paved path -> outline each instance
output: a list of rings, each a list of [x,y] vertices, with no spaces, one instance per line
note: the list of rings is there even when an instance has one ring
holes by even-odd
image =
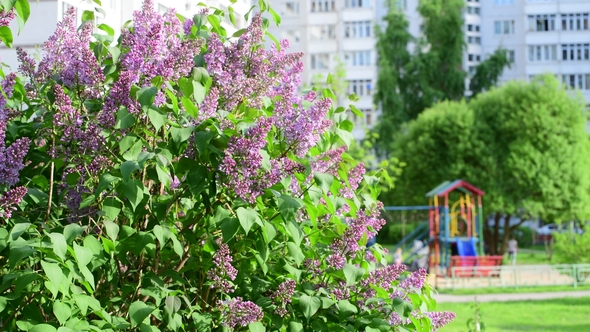
[[[469,302],[474,302],[476,297],[478,302],[501,302],[510,301],[533,300],[539,300],[570,297],[590,297],[590,290],[585,290],[583,291],[573,291],[551,292],[527,293],[494,294],[464,295],[436,294],[434,297],[437,302],[452,302],[456,303]]]

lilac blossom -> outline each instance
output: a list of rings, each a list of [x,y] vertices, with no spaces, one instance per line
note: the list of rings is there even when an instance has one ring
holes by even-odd
[[[213,285],[212,287],[224,293],[231,293],[234,291],[233,286],[227,279],[234,281],[237,276],[238,271],[231,265],[233,259],[231,255],[229,247],[226,243],[222,243],[222,239],[220,238],[216,241],[220,248],[213,256],[214,268],[207,273],[209,279],[213,280]]]
[[[251,301],[243,301],[241,297],[237,297],[221,303],[222,324],[232,329],[236,327],[244,327],[251,323],[259,321],[265,316],[261,308]]]
[[[456,314],[452,312],[445,311],[443,312],[430,312],[426,313],[426,316],[430,318],[433,329],[434,332],[435,332],[440,328],[450,323],[455,319],[456,315]]]
[[[343,197],[351,200],[354,196],[354,192],[358,187],[361,182],[366,171],[363,163],[360,163],[352,169],[348,174],[348,182],[349,186],[345,186],[340,190],[339,194]]]
[[[296,285],[296,281],[289,279],[279,285],[275,291],[269,296],[278,306],[275,312],[282,317],[286,315],[287,311],[285,307],[288,303],[291,303],[291,298],[294,293]]]
[[[371,271],[366,279],[363,279],[360,284],[364,287],[368,287],[372,285],[382,288],[386,290],[390,290],[393,286],[393,282],[405,271],[406,267],[405,265],[388,265],[388,266]]]
[[[12,20],[14,20],[15,16],[14,12],[14,8],[8,11],[4,10],[3,9],[0,13],[0,26],[9,26]]]
[[[395,311],[391,313],[388,318],[388,321],[391,326],[397,326],[402,325],[403,322],[402,319]]]
[[[0,183],[9,187],[15,185],[19,180],[19,173],[24,166],[23,160],[28,152],[30,143],[31,142],[29,138],[19,138],[6,149],[5,134],[6,123],[0,120]]]
[[[45,81],[56,75],[60,78],[67,87],[81,86],[89,88],[84,90],[84,93],[91,97],[97,97],[99,91],[98,84],[104,81],[104,76],[99,64],[92,51],[88,46],[91,38],[93,28],[91,23],[84,23],[81,29],[77,30],[75,19],[75,7],[71,7],[64,16],[63,20],[58,23],[55,33],[45,42],[42,48],[44,52],[44,56],[39,64],[37,75],[39,81]],[[29,63],[25,66],[30,67]]]
[[[9,120],[10,116],[9,112],[6,108],[7,99],[9,99],[12,97],[14,90],[14,86],[16,82],[16,73],[9,73],[1,83],[2,91],[0,94],[0,121],[5,122]]]
[[[424,281],[425,283],[427,273],[425,269],[418,269],[418,270],[414,272],[399,284],[400,287],[404,289],[409,290],[412,288],[421,289],[424,285]],[[395,265],[398,266],[400,265]]]
[[[26,195],[27,191],[26,187],[17,187],[10,190],[3,195],[0,199],[0,216],[6,220],[11,218],[13,210],[16,210],[16,206],[20,203],[25,195]]]

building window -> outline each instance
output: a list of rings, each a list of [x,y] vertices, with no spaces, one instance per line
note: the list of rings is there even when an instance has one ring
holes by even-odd
[[[336,37],[336,30],[334,25],[313,25],[315,26],[310,26],[310,39],[313,40],[322,40],[335,39]]]
[[[514,4],[514,0],[494,0],[494,4],[497,5],[509,5]]]
[[[495,35],[509,35],[514,34],[515,29],[515,25],[514,20],[503,20],[501,21],[494,21],[494,31]]]
[[[335,0],[311,0],[311,12],[332,12],[336,10],[335,5]]]
[[[480,7],[471,6],[467,6],[467,13],[469,14],[480,15],[481,13],[480,11]]]
[[[370,0],[346,0],[345,2],[345,6],[348,8],[369,8],[370,6]],[[405,0],[400,0],[398,1],[401,2],[403,1],[405,4]]]
[[[474,75],[476,72],[476,66],[469,66],[468,69],[468,71],[470,75]]]
[[[479,0],[466,0],[469,2],[474,2],[479,3]]]
[[[562,24],[561,29],[564,30],[590,30],[589,21],[589,13],[579,13],[577,14],[561,14],[561,20]]]
[[[348,83],[348,90],[349,94],[354,94],[360,97],[361,96],[370,96],[371,94],[371,82],[370,78],[365,80],[349,80]]]
[[[468,43],[471,44],[477,44],[477,45],[481,44],[481,37],[473,36],[468,36]]]
[[[562,77],[562,81],[566,88],[571,89],[590,90],[590,74],[563,74]]]
[[[481,56],[476,54],[468,54],[468,61],[473,62],[480,62],[481,58]]]
[[[345,38],[367,38],[371,36],[371,32],[372,22],[370,21],[355,21],[351,22],[344,22],[345,32]]]
[[[348,52],[344,54],[344,59],[346,64],[350,66],[370,66],[372,63],[371,55],[371,51],[358,51],[354,52]]]
[[[369,126],[369,127],[373,125],[373,110],[371,109],[358,109],[363,113],[363,117],[358,116],[355,114],[351,112],[353,119],[353,121],[356,126],[360,126],[364,127],[365,126]]]
[[[328,53],[323,53],[319,54],[311,54],[310,56],[311,60],[311,64],[310,66],[312,70],[325,70],[329,69],[329,58],[330,58]]]
[[[545,15],[528,15],[529,27],[529,31],[554,31],[555,27],[556,15],[550,15],[545,14]]]
[[[291,1],[287,2],[282,3],[282,16],[288,17],[289,16],[298,16],[300,12],[299,2]]]
[[[590,60],[590,44],[561,44],[562,54],[562,60],[567,61],[577,61]]]
[[[528,47],[528,55],[529,61],[553,61],[557,60],[557,45],[536,45]]]
[[[472,32],[478,32],[480,31],[480,27],[479,25],[469,24],[467,26],[467,31]]]
[[[513,64],[515,61],[515,51],[513,50],[508,50],[507,53],[507,57],[510,63]]]
[[[295,44],[300,42],[300,31],[298,30],[283,30],[281,34],[282,39],[287,39],[291,44]]]

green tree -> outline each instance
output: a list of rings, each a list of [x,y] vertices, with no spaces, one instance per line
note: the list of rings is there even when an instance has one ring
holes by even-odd
[[[389,12],[384,18],[386,28],[382,31],[377,29],[377,51],[379,55],[377,89],[374,99],[375,103],[383,112],[374,131],[380,133],[374,147],[379,157],[393,154],[392,135],[400,129],[402,124],[415,118],[426,109],[443,100],[461,100],[465,95],[465,81],[467,74],[462,68],[463,52],[465,48],[462,13],[464,0],[421,0],[417,9],[423,18],[422,37],[412,37],[408,30],[408,23],[404,15],[395,4],[390,4]],[[475,81],[472,86],[478,93],[495,85],[503,70],[508,64],[505,51],[500,49],[487,59],[478,65],[474,77]]]
[[[478,95],[470,104],[475,113],[475,131],[480,145],[479,162],[480,179],[478,183],[486,192],[485,209],[496,220],[494,229],[484,229],[492,253],[503,253],[511,232],[527,219],[536,217],[557,222],[576,219],[583,220],[588,216],[590,177],[586,167],[590,162],[590,146],[585,128],[586,120],[583,98],[569,96],[552,75],[537,77],[533,82],[510,82],[500,88]],[[510,215],[520,218],[520,224],[509,225]],[[502,237],[500,229],[501,218],[504,222]]]
[[[496,85],[500,76],[505,68],[510,67],[511,62],[508,56],[507,51],[503,48],[499,48],[490,56],[476,67],[475,73],[470,80],[470,86],[471,96],[473,97],[482,92],[487,90]]]
[[[492,254],[503,254],[508,240],[512,232],[528,218],[538,218],[558,222],[566,220],[584,220],[588,215],[590,178],[586,168],[590,160],[590,145],[585,129],[584,103],[579,99],[570,97],[552,76],[538,78],[532,83],[514,82],[481,94],[468,103],[462,102],[443,102],[426,111],[407,125],[405,132],[396,137],[394,145],[395,157],[408,164],[396,183],[396,188],[382,198],[400,205],[425,204],[424,194],[442,181],[463,178],[486,191],[484,199],[484,213],[496,220],[493,227],[484,222],[484,236]],[[510,225],[510,217],[520,218],[520,222]]]

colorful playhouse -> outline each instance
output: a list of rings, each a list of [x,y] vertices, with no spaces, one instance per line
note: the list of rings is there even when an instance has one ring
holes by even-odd
[[[418,230],[408,235],[398,245],[417,240],[427,242],[429,246],[429,262],[430,272],[440,275],[450,275],[466,277],[476,275],[487,275],[494,272],[493,266],[501,265],[503,256],[485,256],[483,240],[483,222],[482,197],[485,193],[480,189],[462,179],[453,181],[445,181],[426,194],[429,201],[429,206],[399,207],[386,207],[386,210],[394,211],[407,210],[428,210],[429,219],[421,234]]]

